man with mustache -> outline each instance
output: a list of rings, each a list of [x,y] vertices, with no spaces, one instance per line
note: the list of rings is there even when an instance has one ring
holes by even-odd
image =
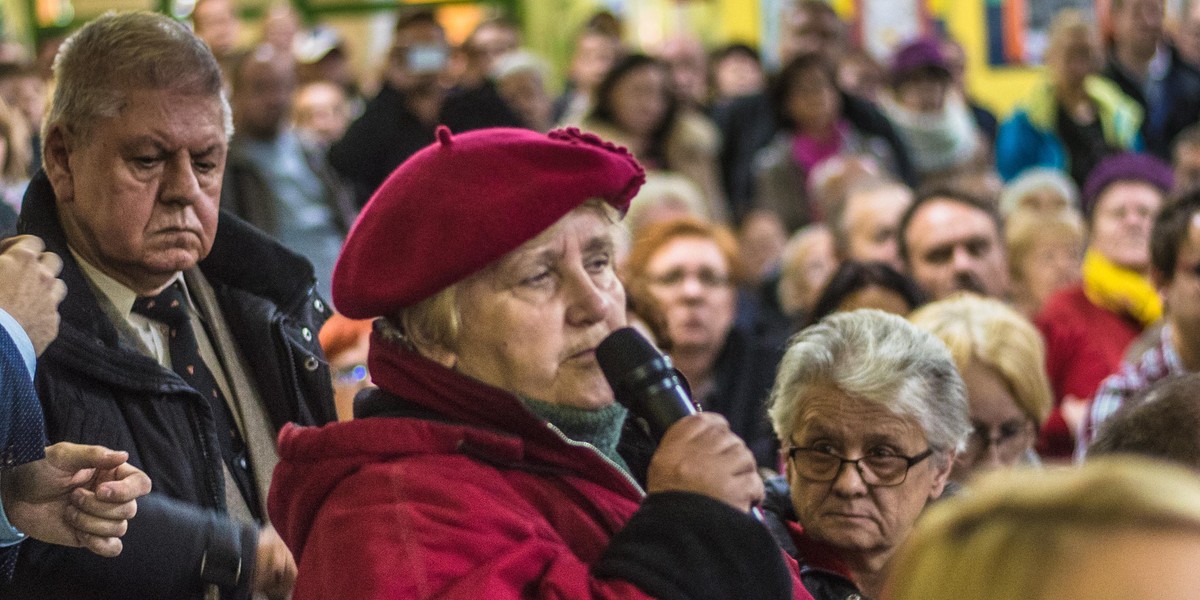
[[[953,189],[933,189],[921,194],[903,214],[899,228],[899,252],[908,272],[931,300],[939,300],[960,291],[967,291],[1004,300],[1008,294],[1009,282],[1006,252],[1001,233],[1001,221],[995,207],[985,201]]]
[[[47,249],[62,257],[67,296],[61,305],[61,332],[39,361],[35,384],[45,412],[49,440],[101,445],[122,452],[154,481],[154,491],[140,500],[119,558],[103,562],[84,550],[26,542],[10,589],[0,589],[3,598],[169,598],[190,600],[288,596],[296,571],[291,555],[265,517],[266,494],[276,458],[274,440],[284,422],[323,423],[334,419],[329,373],[315,335],[330,311],[315,292],[312,265],[218,208],[231,125],[230,108],[222,90],[220,70],[210,51],[182,24],[152,13],[113,13],[92,21],[66,41],[55,60],[56,89],[43,131],[43,170],[31,180],[18,229],[45,239]]]

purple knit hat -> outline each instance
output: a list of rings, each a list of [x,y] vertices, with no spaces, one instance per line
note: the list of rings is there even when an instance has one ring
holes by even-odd
[[[1151,155],[1129,152],[1125,152],[1105,157],[1089,173],[1083,188],[1081,209],[1086,219],[1089,220],[1100,196],[1110,185],[1119,181],[1133,181],[1146,183],[1157,188],[1164,194],[1168,193],[1173,186],[1173,173],[1170,165]]]
[[[942,43],[938,38],[925,36],[914,39],[900,46],[893,55],[890,67],[893,86],[906,81],[913,72],[925,69],[935,70],[944,73],[948,79],[951,74],[948,59],[942,49]]]

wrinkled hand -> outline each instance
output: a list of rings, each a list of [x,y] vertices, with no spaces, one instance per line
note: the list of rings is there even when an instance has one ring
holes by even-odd
[[[74,547],[84,547],[101,556],[110,557],[118,555],[122,549],[121,537],[127,530],[128,520],[136,514],[136,499],[151,491],[151,482],[146,474],[128,463],[128,453],[95,446],[62,442],[46,448],[46,458],[1,471],[4,510],[11,523],[29,536],[48,543]]]
[[[58,306],[66,294],[66,285],[57,278],[62,268],[62,260],[54,253],[45,251],[45,246],[41,239],[27,234],[0,241],[0,307],[10,314],[22,327],[33,343],[36,354],[40,355],[57,335],[59,324]]]
[[[253,588],[256,593],[262,594],[273,600],[282,600],[288,597],[294,586],[297,573],[297,567],[290,551],[272,526],[269,525],[260,530],[257,551],[257,558]]]
[[[663,491],[684,491],[702,494],[724,502],[739,510],[747,512],[764,498],[764,490],[753,455],[743,441],[729,429],[727,421],[720,415],[713,413],[702,413],[681,419],[667,430],[651,460],[647,477],[647,491],[651,493]]]

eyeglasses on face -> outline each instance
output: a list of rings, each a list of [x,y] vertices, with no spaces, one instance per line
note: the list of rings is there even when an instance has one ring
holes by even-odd
[[[649,280],[652,285],[667,288],[675,288],[683,285],[688,279],[695,278],[703,287],[713,289],[727,287],[730,283],[730,276],[707,268],[702,268],[696,271],[689,271],[681,268],[677,268],[658,275],[649,275]]]
[[[841,474],[843,464],[852,464],[865,484],[876,487],[888,487],[900,485],[904,482],[911,467],[925,460],[933,454],[932,447],[914,456],[907,456],[895,454],[871,454],[855,459],[849,459],[841,456],[824,447],[791,447],[786,451],[799,477],[815,482],[832,482]]]
[[[1033,429],[1033,423],[1028,419],[1007,421],[994,428],[982,423],[974,423],[974,429],[968,438],[964,456],[971,457],[986,453],[989,449],[994,447],[1000,455],[1009,456],[1021,450],[1028,441]]]

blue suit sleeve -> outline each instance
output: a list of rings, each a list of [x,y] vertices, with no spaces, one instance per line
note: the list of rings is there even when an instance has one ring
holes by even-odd
[[[34,370],[34,356],[32,344],[22,328],[6,311],[0,308],[0,325],[3,329],[0,333],[0,356],[2,360],[0,367],[0,449],[7,448],[9,441],[9,430],[12,425],[10,414],[15,403],[15,392],[22,386],[27,388],[31,387]],[[11,547],[23,541],[26,536],[12,525],[5,514],[3,504],[0,502],[0,549]],[[17,365],[12,358],[18,355],[21,357],[24,369]],[[28,348],[28,353],[22,346],[22,340]]]
[[[35,377],[36,355],[33,343],[19,323],[8,313],[0,307],[0,325],[8,335],[12,343],[14,343],[24,361],[30,380]]]

